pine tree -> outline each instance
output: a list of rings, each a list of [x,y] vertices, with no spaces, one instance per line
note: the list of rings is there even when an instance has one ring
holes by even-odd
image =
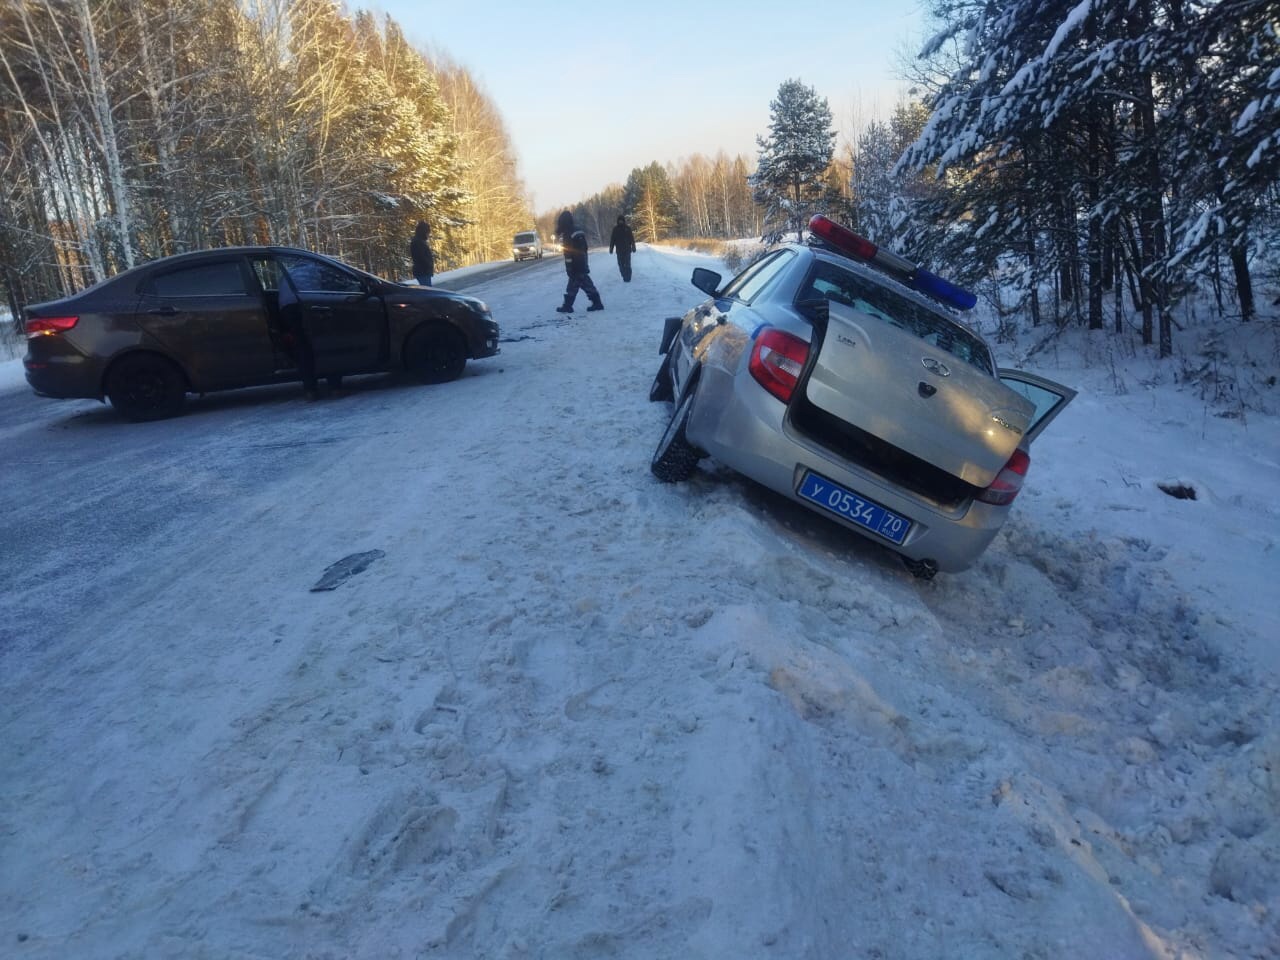
[[[785,81],[779,88],[777,96],[770,104],[770,123],[768,137],[758,136],[759,158],[756,172],[750,179],[756,200],[766,206],[768,220],[786,229],[793,229],[801,239],[813,205],[820,198],[822,191],[821,177],[831,161],[835,138],[830,110],[826,99],[818,96],[814,90],[797,79]]]

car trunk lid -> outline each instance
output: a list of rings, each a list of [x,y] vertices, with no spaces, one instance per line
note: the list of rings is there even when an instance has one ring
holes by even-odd
[[[1017,447],[1035,412],[1035,405],[985,372],[880,317],[832,301],[820,352],[811,365],[805,388],[806,399],[815,407],[974,486],[988,487]]]

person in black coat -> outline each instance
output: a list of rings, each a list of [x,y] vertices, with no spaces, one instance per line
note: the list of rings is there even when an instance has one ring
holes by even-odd
[[[409,247],[413,273],[419,285],[424,286],[431,286],[434,270],[434,255],[429,243],[430,231],[429,224],[425,221],[419,221]]]
[[[292,356],[303,383],[305,397],[309,402],[318,399],[316,365],[313,347],[305,323],[298,291],[287,270],[281,270],[278,288],[278,313],[281,336],[286,348]]]
[[[599,293],[589,275],[586,233],[575,226],[571,212],[565,209],[558,217],[556,232],[562,245],[568,281],[562,306],[556,308],[556,312],[571,313],[579,288],[586,293],[590,301],[588,311],[603,310],[603,305]]]
[[[630,282],[632,274],[631,263],[631,255],[636,249],[634,235],[631,228],[627,225],[625,215],[619,215],[611,234],[609,252],[614,253],[616,248],[616,255],[619,269],[624,282]]]

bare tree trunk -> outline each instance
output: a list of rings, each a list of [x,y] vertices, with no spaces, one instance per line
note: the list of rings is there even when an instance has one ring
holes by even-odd
[[[1229,253],[1236,282],[1237,296],[1241,306],[1242,322],[1248,322],[1253,318],[1255,311],[1255,306],[1245,244],[1241,242],[1232,246]]]
[[[1096,112],[1090,121],[1087,195],[1089,206],[1086,256],[1088,269],[1088,327],[1095,330],[1103,328],[1103,311],[1102,304],[1104,263],[1101,218],[1098,208],[1100,196],[1100,162],[1101,146]]]
[[[130,190],[124,176],[112,109],[97,45],[97,37],[88,0],[78,0],[80,15],[81,38],[88,70],[90,102],[106,166],[107,183],[112,195],[119,248],[126,267],[135,266],[135,237]]]

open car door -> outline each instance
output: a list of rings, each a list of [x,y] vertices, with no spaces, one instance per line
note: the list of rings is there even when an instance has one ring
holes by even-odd
[[[1021,371],[1001,368],[998,372],[999,380],[1035,405],[1035,412],[1023,435],[1021,445],[1028,446],[1077,394],[1075,390],[1039,376]]]

